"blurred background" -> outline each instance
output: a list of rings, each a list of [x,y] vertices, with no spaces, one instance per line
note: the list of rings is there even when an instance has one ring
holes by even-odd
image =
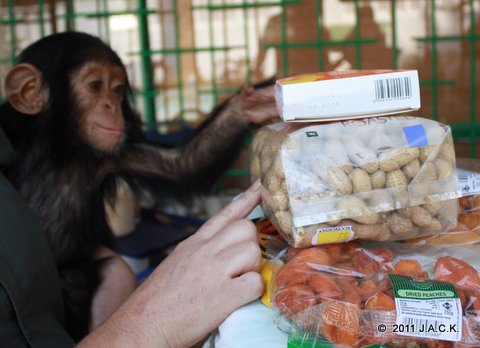
[[[234,93],[244,84],[252,84],[274,76],[279,77],[324,70],[395,68],[400,69],[418,69],[421,82],[422,109],[414,114],[444,122],[452,126],[458,157],[477,157],[478,145],[480,87],[478,87],[480,66],[480,1],[468,0],[322,0],[77,0],[0,0],[0,77],[2,81],[18,52],[35,40],[50,33],[72,30],[84,31],[102,37],[118,52],[126,65],[135,93],[136,106],[144,117],[146,129],[167,136],[181,132],[184,127],[199,124],[217,104]],[[248,183],[248,153],[247,149],[221,182],[222,188],[244,188]],[[5,98],[0,89],[0,100]]]

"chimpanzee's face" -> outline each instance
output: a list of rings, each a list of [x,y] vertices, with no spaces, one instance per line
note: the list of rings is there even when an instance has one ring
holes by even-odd
[[[119,148],[125,137],[125,122],[122,110],[122,104],[125,94],[126,77],[122,68],[113,64],[104,62],[93,61],[87,63],[77,71],[73,75],[71,80],[73,92],[76,100],[77,112],[80,117],[79,126],[81,140],[86,144],[102,152],[112,152]]]

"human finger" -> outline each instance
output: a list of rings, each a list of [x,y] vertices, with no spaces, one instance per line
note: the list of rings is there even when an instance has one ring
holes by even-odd
[[[249,241],[258,242],[256,227],[250,220],[244,218],[235,221],[216,233],[212,239],[209,249],[214,253],[220,252],[224,249],[237,244]]]
[[[259,273],[254,271],[252,271],[243,274],[231,280],[230,285],[230,292],[231,296],[229,297],[231,301],[229,304],[232,311],[241,306],[257,299],[262,295],[265,289],[265,285],[264,281]]]
[[[246,241],[231,246],[220,251],[217,255],[217,259],[224,270],[226,275],[231,278],[235,278],[240,276],[245,273],[252,271],[259,271],[261,262],[261,251],[257,241]]]
[[[233,201],[221,210],[211,218],[197,231],[196,235],[206,238],[210,238],[219,231],[227,226],[236,220],[246,217],[255,207],[260,202],[261,194],[260,190],[261,186],[260,181],[258,180],[237,199]]]

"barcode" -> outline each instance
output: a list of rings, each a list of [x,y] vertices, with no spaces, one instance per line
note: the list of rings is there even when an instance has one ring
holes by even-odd
[[[464,183],[462,182],[467,182],[469,181],[468,177],[468,173],[466,172],[462,172],[464,171],[457,170],[457,178],[459,182]]]
[[[375,98],[377,101],[384,100],[403,98],[408,98],[412,97],[412,86],[410,77],[399,77],[397,78],[393,78],[377,80],[374,81],[375,85]]]
[[[410,326],[411,325],[414,329],[414,333],[423,332],[438,333],[439,331],[439,325],[440,325],[439,321],[435,320],[422,319],[409,317],[403,317],[403,324],[406,325]]]

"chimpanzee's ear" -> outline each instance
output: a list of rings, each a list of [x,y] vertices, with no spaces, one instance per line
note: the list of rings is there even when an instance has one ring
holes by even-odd
[[[5,82],[5,93],[12,107],[19,112],[28,115],[37,115],[43,110],[42,85],[42,74],[34,65],[27,63],[20,63],[12,68],[7,75]]]

